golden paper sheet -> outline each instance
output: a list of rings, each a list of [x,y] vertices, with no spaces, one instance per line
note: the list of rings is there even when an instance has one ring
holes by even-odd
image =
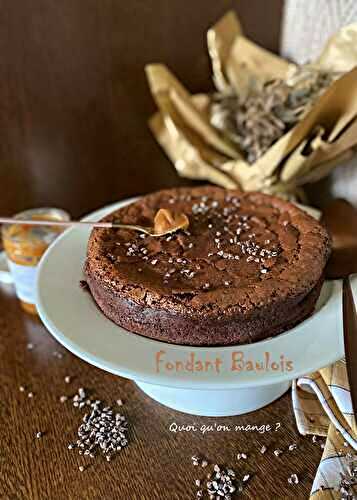
[[[301,188],[305,183],[312,182],[329,173],[341,160],[353,154],[353,149],[357,144],[357,23],[344,28],[328,42],[320,57],[312,66],[331,72],[346,72],[324,92],[301,121],[278,140],[253,164],[248,163],[236,145],[231,143],[223,134],[210,124],[209,117],[210,95],[192,96],[167,67],[157,64],[147,66],[146,71],[150,88],[160,113],[150,120],[150,126],[155,136],[172,161],[179,175],[193,179],[203,179],[227,188],[239,187],[245,191],[259,190],[278,194],[291,198],[303,198]],[[288,79],[294,74],[296,66],[260,47],[245,37],[238,19],[233,12],[229,12],[207,32],[208,51],[212,61],[213,79],[218,91],[227,92],[233,89],[241,96],[247,96],[253,86],[263,85],[266,81],[277,78]]]

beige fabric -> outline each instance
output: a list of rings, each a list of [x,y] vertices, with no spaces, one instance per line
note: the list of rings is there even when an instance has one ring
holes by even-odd
[[[330,37],[342,27],[357,21],[357,4],[356,0],[285,0],[282,33],[281,50],[283,56],[297,63],[302,64],[317,59],[321,52],[322,47],[324,46]]]
[[[356,420],[353,414],[351,397],[349,387],[345,360],[340,360],[334,364],[299,379],[293,384],[292,397],[294,411],[299,432],[304,435],[310,434],[327,437],[322,456],[313,485],[310,499],[321,500],[336,498],[341,498],[341,481],[342,477],[350,478],[352,466],[357,466],[357,431]],[[357,499],[357,483],[352,490]]]
[[[302,64],[317,58],[328,39],[342,27],[357,21],[357,0],[285,0],[282,29],[281,50],[282,55],[294,62]],[[328,181],[317,188],[320,193],[316,198],[320,203],[323,196],[336,197],[344,197],[357,206],[357,156],[351,160],[342,162],[340,167],[331,173]]]

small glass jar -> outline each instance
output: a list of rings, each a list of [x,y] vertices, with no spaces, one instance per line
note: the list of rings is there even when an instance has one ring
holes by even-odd
[[[8,266],[13,278],[17,295],[24,310],[32,314],[37,314],[36,305],[36,286],[37,270],[40,259],[50,245],[63,230],[61,227],[48,225],[44,226],[36,226],[16,224],[4,224],[2,227],[2,237],[4,249],[7,257]],[[61,221],[69,221],[70,217],[68,213],[63,210],[55,208],[38,208],[24,211],[14,216],[14,219],[32,220]]]

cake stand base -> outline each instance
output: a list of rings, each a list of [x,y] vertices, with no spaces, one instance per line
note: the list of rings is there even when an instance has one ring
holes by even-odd
[[[288,390],[291,384],[289,381],[278,384],[247,388],[243,388],[224,390],[198,390],[175,388],[150,384],[136,381],[137,386],[146,394],[156,401],[170,408],[186,413],[194,415],[217,417],[232,416],[248,413],[261,408],[276,400]]]

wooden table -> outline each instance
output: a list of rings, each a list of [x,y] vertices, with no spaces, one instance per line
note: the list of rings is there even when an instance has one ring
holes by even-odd
[[[320,445],[298,435],[292,410],[290,393],[262,410],[247,415],[221,419],[190,416],[166,408],[149,399],[131,382],[104,372],[89,365],[72,355],[56,342],[37,319],[23,313],[10,287],[2,286],[0,292],[0,385],[1,389],[0,414],[0,499],[101,499],[184,500],[194,499],[197,488],[193,481],[206,477],[207,469],[192,466],[191,457],[196,454],[207,459],[211,463],[224,464],[234,469],[241,478],[246,473],[253,474],[244,491],[243,499],[307,499],[321,452]],[[78,455],[77,450],[67,450],[68,443],[74,441],[83,410],[73,407],[72,401],[60,402],[61,395],[72,396],[80,386],[92,391],[93,396],[115,406],[119,397],[125,403],[121,409],[130,423],[130,444],[109,464],[101,456],[93,459]],[[225,425],[270,424],[274,430],[280,424],[279,430],[260,434],[256,432],[172,432],[169,425],[214,425],[215,422]],[[294,442],[298,442],[298,450],[276,457],[272,451],[277,448],[284,450]],[[289,485],[287,480],[291,473],[297,473],[301,481],[298,485]],[[238,461],[236,455],[240,452],[247,453],[247,459]],[[264,444],[269,448],[263,456],[260,449]],[[80,472],[78,466],[88,464],[88,468]],[[35,438],[38,431],[43,433],[42,439]],[[64,381],[66,376],[72,377],[69,384]],[[25,392],[20,392],[20,386],[24,386]],[[32,398],[27,397],[29,392],[34,393]]]

